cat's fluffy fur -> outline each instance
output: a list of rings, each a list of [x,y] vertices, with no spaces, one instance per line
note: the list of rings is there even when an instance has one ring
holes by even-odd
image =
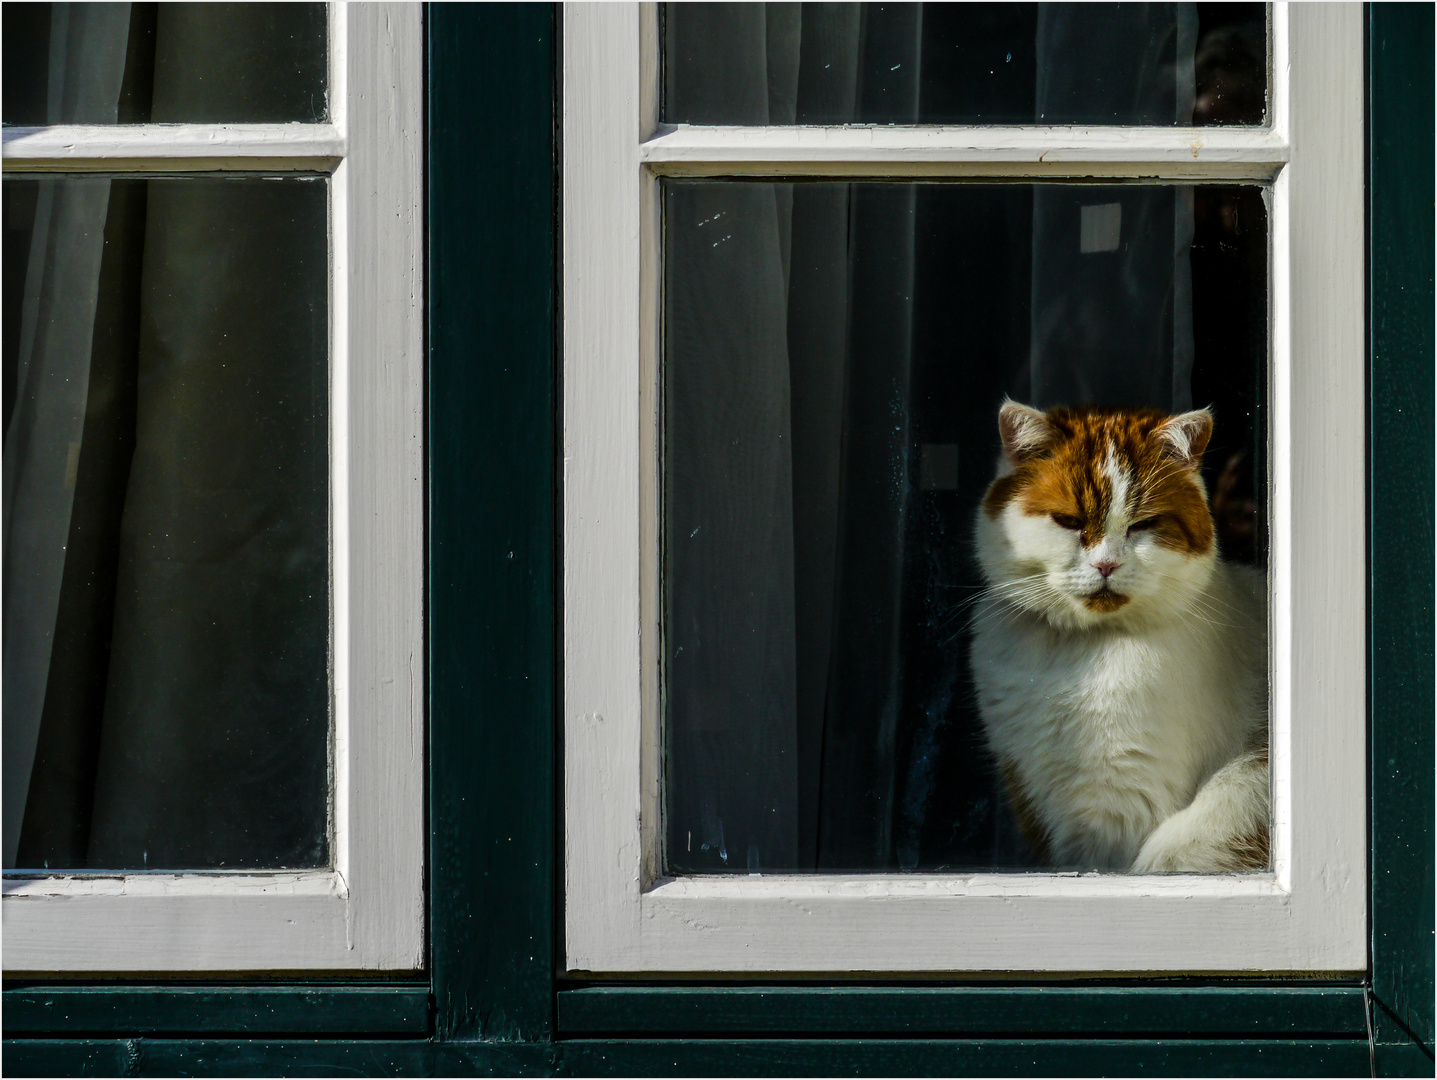
[[[1266,621],[1263,579],[1252,569],[1220,560],[1198,465],[1213,428],[1205,409],[1170,417],[1150,409],[1054,409],[1045,413],[1008,401],[999,412],[1004,460],[977,516],[977,550],[988,587],[974,614],[971,660],[986,735],[1024,832],[1042,861],[1049,866],[1146,872],[1218,873],[1265,868],[1269,860],[1269,775],[1267,751]]]

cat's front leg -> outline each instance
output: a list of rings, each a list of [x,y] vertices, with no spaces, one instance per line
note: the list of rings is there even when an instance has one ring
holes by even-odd
[[[1164,820],[1146,839],[1128,872],[1132,873],[1231,873],[1266,869],[1269,863],[1270,787],[1267,750],[1247,752],[1221,768],[1201,787],[1190,805]]]

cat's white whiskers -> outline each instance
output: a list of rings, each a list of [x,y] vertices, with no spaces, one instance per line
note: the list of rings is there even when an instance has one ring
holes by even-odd
[[[1007,581],[979,586],[956,586],[954,587],[972,589],[975,594],[958,601],[939,621],[936,630],[946,626],[986,600],[991,600],[1003,594],[1005,590],[1045,576],[1041,573],[1023,578],[1011,579]],[[945,645],[950,638],[943,641]]]

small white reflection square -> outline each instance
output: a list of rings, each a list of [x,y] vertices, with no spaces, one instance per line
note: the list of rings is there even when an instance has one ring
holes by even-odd
[[[1115,251],[1120,247],[1121,231],[1121,203],[1082,206],[1080,224],[1080,253],[1085,254]]]

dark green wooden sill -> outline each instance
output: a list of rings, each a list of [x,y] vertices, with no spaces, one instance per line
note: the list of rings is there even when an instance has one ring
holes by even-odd
[[[427,1035],[430,1030],[430,994],[427,985],[237,987],[233,986],[30,986],[3,991],[3,1029],[7,1038],[22,1035],[211,1035],[216,1034]]]
[[[775,1037],[832,1034],[903,1036],[1107,1036],[1366,1037],[1366,1001],[1362,986],[1303,987],[801,987],[597,987],[566,990],[557,994],[557,1029],[561,1036],[612,1035],[672,1036],[705,1033]],[[103,987],[37,986],[5,990],[3,1024],[6,1037],[33,1035],[427,1035],[430,1029],[429,992],[421,985],[330,987]]]
[[[1216,987],[588,987],[558,994],[559,1041],[440,1041],[429,1037],[429,998],[424,988],[411,985],[354,987],[23,987],[4,992],[4,1062],[7,1075],[593,1075],[1350,1075],[1431,1076],[1433,1060],[1400,1032],[1377,1030],[1377,1044],[1369,1044],[1364,991],[1360,986]],[[13,1036],[39,1031],[68,1038]],[[359,1032],[391,1038],[355,1038]]]
[[[780,1039],[707,1039],[577,1040],[546,1043],[320,1040],[8,1040],[3,1048],[7,1075],[243,1076],[312,1075],[760,1076],[1032,1075],[1369,1076],[1375,1063],[1381,1075],[1432,1075],[1430,1058],[1395,1048],[1370,1048],[1366,1039],[1171,1040],[1069,1039]]]
[[[1332,1023],[1346,1030],[1303,1038],[1271,1034],[1265,1037],[1147,1038],[1078,1037],[962,1038],[845,1036],[744,1038],[729,1037],[562,1038],[556,1041],[316,1038],[7,1038],[3,1047],[6,1075],[60,1076],[439,1075],[569,1076],[1033,1075],[1433,1076],[1433,1059],[1403,1031],[1390,1028],[1379,1005],[1373,1043],[1354,1026],[1351,988],[1265,988],[1240,1008],[1241,995],[1177,987],[1161,1008],[1133,993],[1128,1007],[1106,995],[1103,1021],[1121,1025],[1135,1010],[1148,1009],[1148,1021],[1132,1026],[1151,1028],[1178,1009],[1195,1030]],[[1050,989],[1009,1001],[1036,1026],[1054,1023],[1053,1012],[1076,1004],[1061,990]],[[917,1015],[973,1020],[973,1012],[922,993],[912,999]],[[872,991],[844,989],[843,1022],[852,1023],[851,1008],[875,997]],[[595,1007],[599,996],[587,991],[562,1000],[561,1011]],[[737,1001],[732,992],[693,991],[689,995],[696,1004],[703,994]],[[784,1005],[783,988],[754,991]],[[1067,1017],[1069,1030],[1086,1025],[1081,1009]],[[893,1018],[894,997],[880,1011]]]
[[[561,991],[558,996],[557,1027],[561,1035],[685,1035],[699,1033],[763,1035],[874,1034],[910,1036],[1286,1036],[1367,1037],[1366,1000],[1362,986],[1296,987],[890,987],[596,987]]]

